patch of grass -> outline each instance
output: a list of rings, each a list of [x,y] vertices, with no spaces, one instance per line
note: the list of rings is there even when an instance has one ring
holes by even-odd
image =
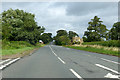
[[[120,57],[120,54],[119,56],[118,51],[116,51],[104,50],[103,48],[99,49],[100,48],[87,47],[89,46],[85,47],[75,46],[64,46],[66,47],[74,49],[83,50],[91,52],[99,53],[104,54],[116,56]]]
[[[32,47],[23,47],[25,48],[13,49],[3,49],[2,51],[2,55],[7,55],[14,54],[21,53],[27,50],[31,50],[35,48]]]
[[[44,44],[37,43],[36,45],[31,45],[30,43],[23,41],[2,41],[2,54],[0,53],[2,55],[11,55],[19,53],[21,54],[22,53],[25,51],[34,50],[32,49],[38,48],[44,46]]]

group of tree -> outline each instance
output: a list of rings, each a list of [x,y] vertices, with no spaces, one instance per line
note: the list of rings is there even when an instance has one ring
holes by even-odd
[[[58,30],[57,33],[56,37],[55,35],[53,39],[55,40],[55,44],[58,45],[68,45],[72,44],[72,38],[76,36],[80,36],[78,34],[72,31],[69,31],[68,34],[66,30]]]
[[[15,9],[17,10],[10,9],[9,10],[2,12],[2,23],[1,21],[2,25],[2,38],[3,40],[16,41],[26,41],[34,45],[45,35],[46,35],[46,33],[44,33],[41,37],[41,32],[42,34],[45,30],[45,29],[42,25],[42,27],[37,25],[37,22],[35,20],[35,15],[31,13],[25,12],[23,10]],[[49,36],[51,36],[51,34],[47,34]]]
[[[15,9],[17,10],[9,9],[9,10],[2,12],[0,19],[0,25],[2,24],[2,31],[0,26],[0,38],[2,33],[2,38],[3,40],[16,41],[26,41],[34,45],[40,40],[41,40],[45,43],[50,43],[48,42],[52,41],[52,34],[50,33],[44,33],[45,29],[43,26],[38,26],[36,21],[35,20],[35,15],[31,13],[25,12],[23,10]],[[84,42],[101,41],[105,39],[108,40],[120,40],[120,22],[113,23],[115,24],[113,26],[109,31],[103,23],[103,21],[100,21],[100,17],[99,19],[96,15],[93,20],[92,18],[90,22],[88,22],[89,27],[88,25],[87,31],[85,31],[83,38]],[[78,37],[80,36],[76,33],[72,31],[67,32],[66,30],[59,30],[58,29],[57,34],[54,38],[56,44],[59,45],[67,45],[71,44],[72,40],[73,37],[78,36]]]
[[[120,38],[120,22],[114,23],[113,28],[112,26],[111,30],[108,30],[104,24],[101,23],[104,21],[100,21],[100,17],[99,19],[96,15],[93,20],[92,18],[90,22],[88,22],[89,27],[88,25],[87,31],[85,31],[83,38],[84,42],[100,41],[102,41],[106,39],[107,40],[119,40]]]

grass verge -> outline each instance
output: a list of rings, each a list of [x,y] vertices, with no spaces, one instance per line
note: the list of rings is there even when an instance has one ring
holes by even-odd
[[[103,48],[98,49],[100,48],[87,47],[89,46],[85,47],[75,46],[64,46],[66,47],[74,49],[87,51],[92,52],[104,54],[115,56],[120,57],[119,52],[117,51],[104,50]]]
[[[20,54],[24,52],[25,51],[34,49],[34,47],[23,47],[25,48],[13,49],[3,49],[2,52],[2,57],[4,55],[8,55],[20,53]]]
[[[0,53],[1,56],[2,54],[2,59],[11,58],[21,57],[29,54],[41,47],[45,45],[43,44],[37,43],[36,45],[32,45],[27,42],[23,41],[2,41],[2,53]]]

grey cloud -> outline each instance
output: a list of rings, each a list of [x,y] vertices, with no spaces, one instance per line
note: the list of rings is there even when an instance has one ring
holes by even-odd
[[[19,3],[21,2],[16,3],[15,2],[11,3],[3,3],[3,10],[6,10],[10,8],[17,9],[23,9],[24,11],[32,13],[36,15],[36,20],[38,24],[38,25],[43,26],[47,29],[46,30],[45,32],[52,32],[54,37],[54,34],[55,36],[57,30],[62,29],[64,29],[68,31],[71,30],[76,32],[82,37],[88,26],[88,22],[96,16],[100,17],[104,24],[110,29],[114,23],[118,20],[117,17],[117,13],[118,8],[117,3],[113,2],[34,2],[27,2]]]
[[[104,2],[80,2],[78,3],[71,3],[66,6],[68,6],[66,10],[67,10],[67,15],[72,15],[76,16],[74,15],[79,16],[88,15],[88,14],[97,12],[101,11],[102,13],[102,11],[106,12],[108,10],[106,9],[111,9],[112,11],[110,12],[114,11],[114,10],[117,6],[116,7],[117,3],[109,2],[108,3]]]

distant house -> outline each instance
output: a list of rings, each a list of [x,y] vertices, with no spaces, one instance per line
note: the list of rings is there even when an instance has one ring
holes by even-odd
[[[42,40],[39,40],[39,44],[40,43],[44,44]]]
[[[79,37],[73,37],[72,40],[73,44],[82,44],[83,43],[83,39],[82,39]]]

